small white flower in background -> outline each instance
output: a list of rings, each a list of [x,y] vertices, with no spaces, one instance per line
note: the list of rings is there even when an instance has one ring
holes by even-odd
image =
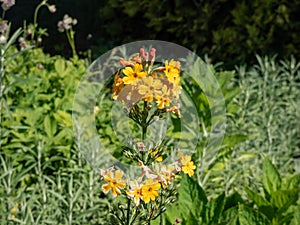
[[[48,8],[51,13],[55,13],[56,11],[56,6],[54,5],[48,5]]]
[[[76,25],[77,23],[77,19],[74,19],[70,17],[70,16],[66,14],[65,16],[64,14],[63,20],[58,22],[58,31],[61,32],[65,32],[63,31],[71,29],[72,24],[73,25]]]
[[[1,5],[4,11],[6,11],[11,7],[14,5],[15,5],[15,0],[0,0],[1,3],[2,1],[2,5]]]
[[[3,34],[6,32],[7,28],[8,28],[7,21],[3,20],[4,21],[0,21],[0,33]]]
[[[8,21],[3,21],[5,20],[1,21],[0,22],[0,44],[5,44],[7,40],[7,38],[5,34],[5,33],[8,27],[7,22]]]

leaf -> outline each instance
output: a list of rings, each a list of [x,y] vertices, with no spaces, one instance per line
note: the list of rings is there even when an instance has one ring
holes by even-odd
[[[224,225],[229,225],[227,224],[234,225],[239,225],[238,220],[238,204],[237,206],[230,208],[223,213],[221,217],[221,224]]]
[[[299,225],[300,217],[300,206],[297,206],[294,210],[293,218],[290,224],[291,225]]]
[[[52,138],[56,131],[56,123],[53,119],[52,121],[49,115],[46,115],[44,119],[44,127],[45,131],[48,136],[48,137]]]
[[[290,177],[287,177],[282,180],[282,189],[285,190],[300,188],[300,174],[295,174]]]
[[[238,210],[238,216],[240,225],[266,225],[270,224],[270,221],[265,217],[259,213],[255,211],[255,210],[244,205],[239,205]]]
[[[203,207],[207,202],[208,201],[205,193],[199,184],[191,178],[186,175],[184,175],[181,182],[180,187],[178,191],[178,199],[177,203],[167,209],[166,213],[166,217],[168,221],[172,223],[179,217],[186,217],[187,214],[192,214],[196,216],[200,214]]]
[[[268,206],[270,203],[261,196],[255,192],[249,189],[248,187],[244,187],[245,190],[249,198],[259,207],[264,206]]]
[[[270,160],[266,157],[264,160],[263,165],[263,185],[264,187],[267,191],[270,194],[280,189],[281,185],[281,179],[280,175],[275,167]]]
[[[225,201],[224,210],[225,210],[238,206],[239,204],[243,204],[244,202],[243,198],[242,197],[239,193],[235,192],[234,193],[226,197]]]
[[[67,127],[71,127],[72,125],[72,118],[70,114],[64,111],[60,110],[57,111],[57,112],[53,114],[53,115],[58,123],[62,124]]]
[[[295,190],[279,190],[275,192],[271,195],[271,205],[279,209],[279,213],[284,213],[289,207],[297,202],[299,190]]]
[[[204,191],[198,183],[191,178],[186,175],[184,175],[180,185],[179,194],[179,198],[178,203],[183,207],[181,208],[185,208],[185,212],[191,211],[194,215],[200,214],[200,210],[204,204],[206,204],[208,200]]]
[[[225,147],[234,147],[234,146],[247,140],[248,138],[248,136],[247,135],[239,134],[228,134],[230,135],[226,135],[223,141],[223,144],[227,146]]]
[[[223,211],[225,203],[225,193],[223,193],[215,199],[213,201],[209,202],[210,210],[210,219],[208,224],[210,225],[215,224],[217,223]]]
[[[65,61],[62,59],[60,58],[56,60],[54,64],[55,69],[57,73],[61,76],[64,74],[65,68]]]
[[[217,79],[219,84],[222,88],[224,87],[231,82],[233,77],[234,77],[235,73],[235,71],[221,71],[223,72],[219,72],[215,73],[215,75]]]

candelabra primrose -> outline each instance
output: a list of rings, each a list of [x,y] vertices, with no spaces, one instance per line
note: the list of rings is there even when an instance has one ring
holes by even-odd
[[[105,170],[101,170],[101,176],[103,183],[102,188],[104,193],[111,193],[113,197],[119,197],[123,200],[118,201],[117,205],[112,208],[112,220],[113,224],[131,225],[136,224],[145,224],[150,225],[150,221],[155,219],[162,215],[169,205],[176,201],[176,184],[179,181],[181,173],[193,176],[196,167],[190,155],[184,154],[180,150],[174,162],[167,164],[163,163],[165,155],[164,151],[169,147],[161,143],[151,146],[146,143],[147,128],[153,123],[161,118],[163,114],[171,112],[181,118],[180,109],[179,98],[182,88],[180,85],[180,62],[173,59],[169,60],[165,60],[164,64],[155,63],[156,49],[152,48],[150,52],[146,52],[142,47],[139,53],[137,53],[127,60],[123,58],[119,59],[121,68],[116,72],[112,89],[112,98],[125,106],[128,117],[138,124],[142,131],[141,140],[137,142],[131,147],[126,146],[122,148],[123,154],[139,167],[140,175],[132,180],[125,179],[124,171],[113,166]]]

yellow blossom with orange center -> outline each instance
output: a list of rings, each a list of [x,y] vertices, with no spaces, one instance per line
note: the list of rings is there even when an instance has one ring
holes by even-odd
[[[135,85],[139,80],[145,78],[147,74],[147,73],[143,71],[142,72],[143,68],[142,64],[137,63],[135,64],[134,64],[133,68],[129,66],[125,67],[125,69],[123,69],[123,73],[126,75],[123,79],[124,84],[131,84]]]
[[[156,96],[155,97],[157,105],[157,106],[159,109],[163,109],[166,106],[170,106],[171,99],[170,98],[170,91],[167,86],[168,85],[164,85],[162,88],[162,92]]]
[[[143,198],[142,193],[142,189],[141,187],[136,180],[132,182],[131,183],[130,185],[132,189],[128,191],[126,191],[126,194],[130,197],[134,199],[134,204],[138,206],[140,203],[140,199],[142,199]]]
[[[196,168],[196,166],[195,166],[193,161],[191,161],[191,156],[187,155],[183,155],[181,158],[182,167],[182,171],[186,174],[188,174],[190,177],[194,175],[194,171]]]
[[[166,59],[165,64],[165,68],[164,72],[170,82],[177,84],[179,84],[180,80],[180,64],[179,62],[172,59],[169,63]]]
[[[123,175],[123,172],[119,170],[118,170],[114,172],[116,173],[110,172],[109,172],[103,176],[103,180],[107,182],[107,184],[103,184],[102,187],[104,193],[108,193],[111,189],[112,190],[113,197],[114,196],[120,195],[121,193],[120,189],[124,189],[126,185],[126,181],[122,179],[121,179]]]
[[[114,79],[113,89],[112,90],[113,94],[113,98],[115,101],[118,97],[118,95],[122,89],[124,85],[123,82],[122,78],[119,77],[119,71],[118,71],[115,76]]]
[[[160,92],[161,87],[163,86],[162,82],[158,79],[153,78],[152,76],[145,77],[147,78],[142,79],[141,84],[138,85],[138,90],[140,95],[141,94],[142,95],[144,100],[150,102],[152,102],[155,95],[159,94]]]
[[[161,186],[159,185],[161,184],[156,181],[151,180],[153,179],[148,179],[142,187],[142,190],[143,200],[145,203],[149,203],[151,199],[153,202],[155,199],[159,194],[158,195],[158,190],[159,190]]]

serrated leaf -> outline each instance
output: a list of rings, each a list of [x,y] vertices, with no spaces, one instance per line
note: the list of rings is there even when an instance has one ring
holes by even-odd
[[[255,210],[244,205],[239,205],[238,210],[238,216],[240,225],[266,225],[270,224],[270,221],[265,217],[259,213],[255,211]]]
[[[190,211],[195,215],[199,214],[199,212],[202,206],[207,203],[208,200],[204,191],[198,183],[191,178],[186,175],[182,177],[182,180],[180,186],[178,203],[184,208],[186,212]]]
[[[266,157],[263,162],[263,184],[266,191],[270,194],[280,189],[281,183],[281,179],[280,175],[278,171],[269,159]]]
[[[251,190],[247,187],[244,187],[245,190],[248,196],[258,207],[265,206],[269,205],[270,203],[261,196],[255,192]]]
[[[215,199],[210,202],[209,201],[210,215],[210,219],[208,224],[210,225],[218,223],[218,221],[223,211],[223,210],[225,203],[225,193],[224,193],[220,195]]]

